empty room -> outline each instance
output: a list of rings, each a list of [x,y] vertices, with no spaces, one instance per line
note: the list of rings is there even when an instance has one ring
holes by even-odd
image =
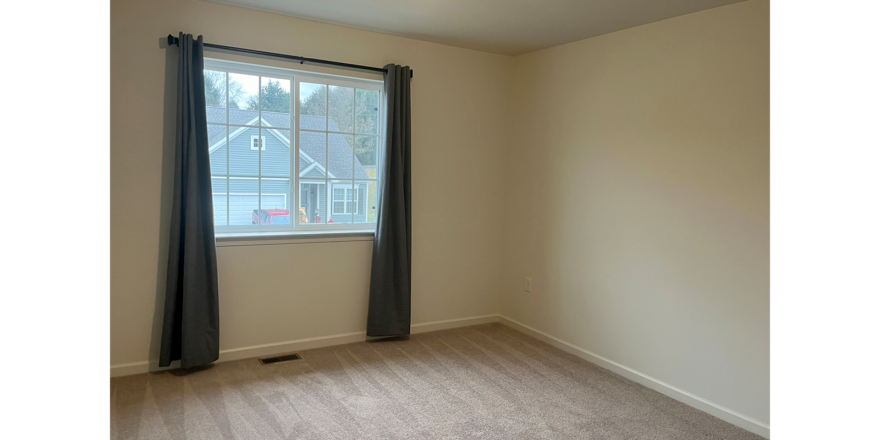
[[[58,115],[77,119],[50,137],[61,140],[88,126],[91,134],[59,145],[57,183],[22,193],[54,195],[44,209],[20,209],[15,225],[57,231],[76,250],[67,255],[24,241],[10,315],[29,310],[4,335],[49,334],[37,345],[13,336],[6,348],[35,375],[14,382],[24,390],[10,423],[28,427],[10,438],[205,439],[472,439],[757,440],[775,438],[877,438],[876,415],[876,307],[860,301],[877,295],[876,171],[878,94],[876,56],[855,48],[878,43],[872,12],[796,5],[777,11],[771,0],[447,0],[111,0],[95,18],[48,43],[17,30],[32,57],[49,63],[21,76],[22,94],[41,84],[56,92],[28,100],[31,114],[55,101],[71,108]],[[28,137],[8,144],[35,147],[34,136],[57,118],[36,118]],[[9,165],[34,163],[33,148],[24,148]],[[825,15],[844,30],[819,30],[814,18]],[[77,58],[93,49],[103,65]],[[15,185],[26,186],[35,176],[24,170]],[[100,269],[92,283],[78,267]],[[52,296],[22,295],[37,285]],[[58,94],[76,84],[83,94]]]

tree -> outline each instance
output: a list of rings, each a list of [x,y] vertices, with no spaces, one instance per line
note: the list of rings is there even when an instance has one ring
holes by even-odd
[[[224,91],[225,87],[225,73],[206,70],[204,71],[205,81],[205,85],[206,105],[212,107],[225,107],[225,95]]]
[[[374,133],[378,134],[378,106],[379,92],[374,90],[360,89],[356,89],[356,94],[355,123],[358,133]],[[356,136],[355,140],[354,151],[357,158],[360,163],[365,166],[373,166],[377,165],[377,137]]]
[[[290,92],[282,87],[280,81],[269,80],[260,90],[260,96],[259,101],[256,96],[249,96],[246,104],[246,108],[252,110],[258,110],[260,107],[260,103],[262,103],[262,111],[285,113],[290,113]]]
[[[226,73],[216,71],[204,70],[206,102],[207,106],[218,107],[226,107],[226,98],[225,94],[226,86]],[[242,84],[232,79],[229,83],[229,96],[231,108],[239,108],[239,102],[243,97],[244,93]]]
[[[230,108],[234,108],[237,109],[241,108],[240,102],[244,97],[246,95],[243,89],[243,85],[237,81],[233,80],[229,80],[229,100]]]
[[[340,131],[347,132],[353,132],[369,134],[377,133],[379,91],[366,89],[354,89],[343,87],[331,87],[328,94],[329,104],[329,115],[333,120]],[[376,142],[374,137],[366,136],[356,136],[353,148],[358,161],[365,166],[376,166]],[[312,115],[327,115],[328,111],[325,96],[325,90],[322,86],[304,99],[300,110],[301,114]]]

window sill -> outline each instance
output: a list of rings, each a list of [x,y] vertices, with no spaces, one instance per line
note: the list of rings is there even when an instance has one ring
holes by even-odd
[[[320,231],[299,231],[271,232],[215,233],[217,247],[299,244],[333,242],[373,241],[374,235],[374,230],[324,230]]]

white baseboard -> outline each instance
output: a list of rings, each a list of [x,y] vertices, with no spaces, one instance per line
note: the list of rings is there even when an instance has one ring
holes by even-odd
[[[498,315],[498,322],[581,358],[677,400],[721,419],[727,422],[768,439],[770,435],[770,426],[767,424],[705,399],[628,367],[567,342],[503,315]]]
[[[436,321],[411,325],[411,333],[414,334],[449,329],[454,328],[470,326],[489,323],[498,322],[499,317],[496,313],[490,315],[486,315],[464,318]]]
[[[218,362],[224,362],[317,348],[344,344],[364,341],[367,334],[363,331],[273,343],[231,349],[221,350]],[[410,329],[412,334],[476,325],[498,321],[498,315],[492,314],[479,316],[413,324]],[[179,368],[179,361],[173,361],[169,367],[158,367],[158,360],[150,360],[130,363],[111,365],[110,370],[110,376],[115,377],[168,370]]]

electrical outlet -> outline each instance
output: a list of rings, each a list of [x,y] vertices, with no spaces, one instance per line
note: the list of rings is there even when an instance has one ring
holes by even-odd
[[[527,292],[531,292],[532,288],[532,282],[531,278],[526,278],[525,285],[525,291]]]

